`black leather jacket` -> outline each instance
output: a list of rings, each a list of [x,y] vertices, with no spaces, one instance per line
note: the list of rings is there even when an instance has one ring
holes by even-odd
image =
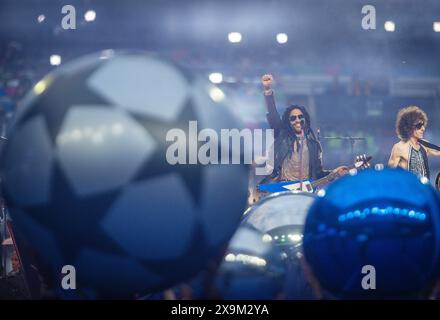
[[[273,93],[269,95],[265,95],[266,105],[268,112],[266,115],[267,120],[271,129],[274,129],[275,142],[274,143],[274,169],[272,174],[263,179],[262,183],[274,182],[279,181],[282,163],[286,157],[291,154],[296,138],[287,132],[287,131],[283,125],[282,121],[276,107]],[[309,131],[306,135],[309,153],[309,179],[314,180],[324,177],[330,173],[330,171],[323,170],[322,163],[322,150],[320,144]]]

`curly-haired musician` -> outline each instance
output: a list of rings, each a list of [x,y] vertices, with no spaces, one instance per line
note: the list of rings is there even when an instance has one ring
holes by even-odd
[[[427,156],[440,156],[440,151],[435,150],[421,144],[422,139],[428,123],[428,118],[425,112],[417,106],[410,106],[400,110],[397,116],[396,127],[396,132],[401,141],[397,143],[393,146],[388,164],[391,168],[399,167],[414,173],[415,174],[420,177],[430,178],[430,174]]]

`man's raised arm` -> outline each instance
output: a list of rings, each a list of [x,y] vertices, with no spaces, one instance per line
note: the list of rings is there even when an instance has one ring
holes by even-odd
[[[282,122],[279,114],[276,108],[274,96],[272,88],[273,80],[273,76],[269,74],[264,74],[261,78],[266,105],[267,112],[266,117],[270,127],[275,130],[275,136],[278,132],[282,127]]]

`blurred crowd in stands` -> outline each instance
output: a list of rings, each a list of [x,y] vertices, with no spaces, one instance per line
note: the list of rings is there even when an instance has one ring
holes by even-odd
[[[12,117],[16,108],[18,102],[36,80],[36,75],[34,69],[30,66],[25,65],[25,61],[22,54],[22,47],[19,43],[13,42],[1,47],[0,48],[0,128],[0,133],[3,137],[5,135],[8,122]]]

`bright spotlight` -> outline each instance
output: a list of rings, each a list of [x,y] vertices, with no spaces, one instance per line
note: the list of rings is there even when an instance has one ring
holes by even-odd
[[[44,22],[45,18],[46,18],[45,15],[42,14],[38,16],[37,19],[38,23],[40,23]]]
[[[90,22],[94,21],[96,17],[96,12],[93,10],[88,10],[84,15],[84,17],[85,21]]]
[[[212,83],[217,84],[221,83],[223,81],[223,77],[222,73],[214,72],[216,73],[212,73],[209,75],[209,79]]]
[[[384,29],[388,32],[394,32],[395,30],[395,23],[392,21],[386,21],[384,25]]]
[[[56,54],[54,54],[50,56],[50,64],[53,66],[57,66],[61,64],[61,56]]]
[[[232,32],[228,34],[228,38],[229,42],[233,43],[237,43],[241,42],[242,38],[242,37],[241,33],[237,32]]]
[[[437,21],[433,23],[433,28],[434,32],[440,32],[440,22],[438,21]]]
[[[212,100],[216,102],[220,102],[224,100],[225,99],[225,95],[222,90],[216,87],[213,87],[209,90],[209,94]]]
[[[288,35],[284,33],[279,33],[276,35],[276,39],[279,44],[283,44],[287,43],[288,39]]]

